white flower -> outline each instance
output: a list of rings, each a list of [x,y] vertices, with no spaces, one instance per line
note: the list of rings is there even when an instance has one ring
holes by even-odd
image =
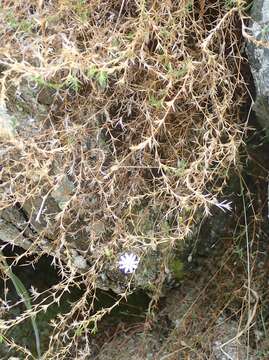
[[[120,256],[119,265],[119,269],[123,271],[125,274],[132,273],[136,270],[140,260],[138,256],[132,253],[128,254],[129,253],[125,253],[125,254]]]

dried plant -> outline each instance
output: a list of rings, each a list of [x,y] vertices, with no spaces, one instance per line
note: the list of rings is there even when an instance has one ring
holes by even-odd
[[[98,276],[115,255],[130,249],[141,258],[154,248],[167,253],[180,244],[191,234],[199,213],[209,214],[212,205],[224,210],[230,208],[230,203],[222,196],[232,169],[238,161],[238,154],[247,122],[241,115],[241,107],[245,100],[246,88],[241,72],[242,56],[241,52],[240,19],[245,2],[206,1],[84,0],[36,1],[25,0],[13,2],[8,0],[1,3],[0,32],[0,92],[1,188],[0,209],[4,211],[15,206],[29,209],[29,204],[36,204],[32,199],[40,199],[38,207],[31,206],[22,232],[35,229],[25,255],[46,253],[54,256],[62,276],[62,282],[42,294],[34,293],[32,311],[23,313],[20,318],[7,322],[12,326],[60,301],[62,295],[74,284],[86,286],[86,291],[69,313],[57,317],[44,359],[64,359],[66,354],[74,352],[79,338],[96,328],[97,322],[122,300],[117,301],[112,307],[93,312],[93,306]],[[80,232],[87,240],[87,248],[78,249],[87,260],[88,270],[79,276],[73,262],[71,241]],[[66,201],[59,203],[58,211],[50,212],[46,201],[66,177],[74,185]],[[34,93],[35,105],[23,99],[25,87]],[[121,298],[131,291],[130,282]],[[22,101],[23,105],[19,110],[16,101]],[[14,114],[23,114],[21,122]],[[145,218],[150,219],[150,226],[144,222]]]

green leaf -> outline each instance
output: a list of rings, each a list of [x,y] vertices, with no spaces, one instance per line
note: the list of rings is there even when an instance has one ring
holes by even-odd
[[[77,92],[79,91],[81,83],[80,83],[79,79],[75,76],[71,74],[69,74],[65,82],[66,82],[67,86],[74,91]]]
[[[87,71],[87,77],[89,77],[91,79],[95,77],[95,76],[98,72],[98,68],[94,65],[90,67]]]
[[[108,79],[108,75],[106,71],[102,70],[97,74],[97,80],[102,89],[105,89],[107,86]]]
[[[5,271],[12,282],[18,295],[20,296],[24,303],[27,310],[31,311],[33,309],[32,306],[30,297],[28,292],[24,285],[18,277],[13,273],[11,269],[7,263],[5,258],[2,252],[0,251],[0,258]],[[34,332],[38,357],[39,358],[41,358],[40,339],[38,327],[35,319],[35,315],[31,315],[31,319],[32,325]]]
[[[150,96],[149,99],[149,104],[153,107],[157,109],[161,109],[163,106],[163,99],[158,99],[154,96]]]

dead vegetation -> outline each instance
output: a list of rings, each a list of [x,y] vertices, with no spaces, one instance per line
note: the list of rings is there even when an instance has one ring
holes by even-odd
[[[0,6],[0,58],[1,76],[0,83],[1,193],[0,206],[2,210],[15,206],[24,207],[28,218],[25,226],[34,229],[34,237],[27,254],[46,252],[56,257],[64,280],[44,295],[48,302],[38,301],[31,311],[38,313],[60,298],[62,293],[75,283],[87,283],[87,291],[68,314],[55,321],[55,329],[44,358],[63,359],[81,336],[95,329],[97,321],[112,309],[104,309],[94,314],[88,298],[94,295],[96,277],[118,253],[130,249],[141,256],[158,248],[167,253],[191,234],[199,210],[208,215],[213,205],[225,210],[229,201],[222,196],[232,167],[238,166],[238,153],[246,126],[246,119],[239,116],[245,100],[246,88],[241,72],[242,54],[241,50],[240,21],[245,5],[244,1],[206,1],[84,0],[34,1],[5,1]],[[69,195],[56,211],[49,212],[45,203],[66,176],[73,185]],[[89,268],[82,278],[78,276],[72,262],[72,242],[79,233],[88,241],[78,245],[79,251],[86,258]],[[24,88],[30,89],[34,95],[35,107],[30,109],[28,99],[19,109],[15,102],[24,97]],[[26,312],[20,319],[12,320],[7,326],[16,324],[30,314]],[[21,114],[21,118],[14,118],[14,114]],[[40,199],[37,207],[33,199]],[[160,271],[165,273],[165,263]]]

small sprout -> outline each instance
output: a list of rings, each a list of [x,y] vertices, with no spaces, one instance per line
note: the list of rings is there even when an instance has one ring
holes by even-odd
[[[79,337],[82,335],[84,330],[82,326],[79,326],[75,331],[75,335]]]
[[[46,79],[39,75],[40,76],[34,76],[29,80],[31,80],[35,83],[34,84],[32,87],[33,90],[37,88],[37,86],[46,87],[50,88],[54,90],[58,90],[64,85],[58,84],[58,83],[46,80]]]
[[[180,69],[176,70],[175,71],[175,75],[177,79],[179,79],[183,77],[187,74],[188,70],[188,68],[186,64],[184,64]]]
[[[107,258],[111,258],[113,254],[113,251],[107,247],[105,247],[104,252],[104,253]]]
[[[126,37],[128,41],[130,41],[134,40],[134,39],[136,35],[134,32],[130,32],[126,34]]]
[[[89,77],[91,79],[95,77],[95,76],[98,72],[98,68],[94,65],[90,67],[87,71],[87,77]]]
[[[191,12],[193,9],[193,1],[189,1],[186,6],[186,10],[189,12]]]
[[[88,7],[87,0],[77,0],[75,3],[74,11],[78,18],[82,23],[85,23],[88,19],[90,15],[90,12]]]
[[[149,104],[156,109],[161,109],[163,106],[163,99],[158,99],[154,96],[150,96],[149,99]]]
[[[101,88],[104,89],[107,87],[108,77],[108,75],[106,71],[102,70],[97,74],[97,80]]]
[[[69,74],[65,82],[68,87],[72,90],[77,93],[79,91],[81,84],[81,83],[77,77],[71,74]]]
[[[119,269],[123,271],[125,274],[132,273],[136,270],[140,260],[138,256],[132,253],[128,254],[129,253],[125,253],[125,254],[120,256],[119,265]]]
[[[226,0],[225,3],[226,8],[229,9],[230,9],[236,6],[237,5],[237,1],[235,0]]]

